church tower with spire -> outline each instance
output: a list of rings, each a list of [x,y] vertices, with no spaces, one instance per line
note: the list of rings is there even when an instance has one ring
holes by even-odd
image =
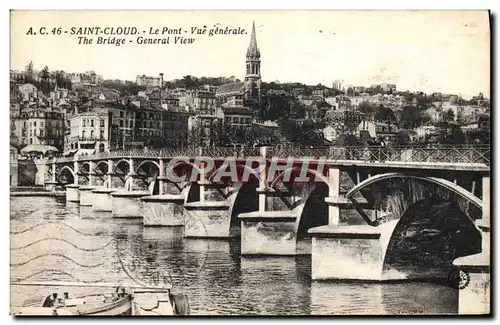
[[[246,72],[244,82],[244,86],[245,100],[248,104],[253,105],[257,105],[260,103],[261,95],[261,86],[260,63],[260,52],[257,45],[255,28],[255,24],[253,21],[250,43],[247,50],[246,59]]]

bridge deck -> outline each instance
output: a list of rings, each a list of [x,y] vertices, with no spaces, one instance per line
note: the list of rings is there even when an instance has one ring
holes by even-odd
[[[298,148],[283,149],[270,147],[260,148],[213,148],[183,149],[135,150],[100,153],[90,156],[69,157],[52,159],[49,163],[60,163],[93,161],[129,159],[157,160],[162,159],[168,161],[174,158],[178,161],[192,161],[197,158],[202,160],[211,159],[219,161],[230,159],[242,162],[261,159],[284,161],[294,160],[300,162],[321,160],[330,166],[353,166],[373,168],[420,169],[489,172],[490,168],[490,146],[477,145],[479,146],[451,146],[429,147],[408,146],[376,148],[358,147]]]

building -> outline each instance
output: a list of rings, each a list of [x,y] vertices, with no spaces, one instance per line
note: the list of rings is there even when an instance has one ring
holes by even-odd
[[[255,24],[253,22],[250,43],[247,49],[246,58],[246,70],[244,82],[233,83],[222,85],[217,89],[216,94],[219,99],[223,102],[225,97],[239,95],[243,96],[245,106],[250,106],[259,105],[261,98],[261,81],[260,66],[261,62],[260,57],[260,51],[257,44],[255,28]]]
[[[24,101],[33,101],[38,99],[39,98],[38,89],[32,84],[21,84],[23,85],[19,85],[18,90],[22,97],[23,102]]]
[[[253,119],[252,116],[253,114],[251,109],[243,106],[222,107],[223,123],[223,129],[219,129],[220,133],[217,140],[221,142],[222,145],[243,145],[253,143],[255,141],[253,133],[251,132]]]
[[[396,92],[396,85],[394,84],[390,84],[384,83],[380,85],[383,91],[387,93],[392,93]]]
[[[340,80],[335,80],[332,84],[332,88],[335,90],[342,91],[343,87],[343,82]]]
[[[25,73],[20,71],[10,70],[10,82],[12,86],[19,84],[23,84],[27,82],[27,78]]]
[[[477,123],[478,125],[478,129],[482,131],[485,131],[490,132],[491,126],[491,117],[488,115],[483,114],[479,116],[478,117]]]
[[[209,91],[215,94],[218,88],[218,86],[211,85],[207,84],[200,86],[199,90],[204,90]]]
[[[366,118],[366,116],[358,111],[349,110],[345,109],[340,109],[338,110],[330,110],[325,114],[325,118],[326,122],[330,125],[334,125],[341,126],[345,130],[354,130],[359,124],[362,120]]]
[[[102,76],[98,76],[94,71],[88,71],[84,73],[71,73],[66,76],[71,82],[72,85],[96,85],[102,82]]]
[[[146,76],[147,75],[137,76],[136,78],[136,82],[138,86],[144,86],[148,88],[152,87],[156,87],[163,88],[163,73],[160,73],[158,77]]]
[[[312,87],[312,96],[320,98],[324,98],[329,97],[334,95],[334,92],[330,89],[326,87],[322,86],[314,86],[316,87]]]
[[[61,151],[64,147],[65,113],[44,110],[38,107],[33,107],[21,111],[15,122],[15,134],[18,138],[21,145],[50,145],[55,147]]]
[[[158,106],[151,106],[151,105],[139,107],[131,105],[127,111],[120,116],[120,118],[126,118],[123,124],[120,120],[120,130],[125,130],[125,134],[127,136],[131,137],[130,139],[134,144],[136,146],[151,146],[152,143],[161,142],[162,136],[163,138],[162,117],[163,109]],[[130,115],[133,120],[127,120]],[[121,127],[125,125],[125,129]],[[129,125],[132,129],[128,129]]]
[[[88,154],[92,154],[96,152],[108,152],[110,147],[109,136],[109,118],[107,108],[97,108],[99,109],[84,111],[79,113],[73,114],[69,117],[70,128],[68,136],[66,137],[65,150],[64,154],[72,153],[77,155]]]
[[[70,117],[70,131],[67,137],[66,151],[79,154],[91,154],[95,152],[105,152],[115,150],[139,149],[146,147],[162,148],[167,147],[182,147],[187,145],[188,121],[189,113],[178,107],[170,106],[166,109],[159,105],[138,101],[126,101],[125,99],[121,102],[93,100],[79,106],[77,112]]]
[[[373,137],[377,138],[381,137],[385,139],[390,139],[394,137],[399,131],[397,126],[384,123],[368,121],[362,121],[356,129],[359,134],[362,131],[368,131],[369,135],[373,138]]]
[[[216,120],[216,113],[218,101],[213,91],[205,90],[191,90],[185,92],[179,99],[179,106],[181,111],[183,110],[190,115],[188,115],[189,120],[188,127],[188,131],[190,135],[189,143],[192,145],[200,146],[198,145],[208,146],[213,143],[213,130],[215,126],[214,123]]]
[[[224,116],[224,125],[233,128],[249,128],[252,124],[252,114],[251,110],[245,107],[241,106],[235,106],[231,107],[225,107],[222,109]]]
[[[426,140],[433,137],[438,136],[440,131],[439,128],[433,125],[423,125],[414,129],[417,138],[422,140]]]
[[[165,139],[165,146],[173,148],[185,148],[188,144],[188,122],[190,114],[179,107],[175,108],[171,107],[169,110],[163,111],[162,116],[162,125],[163,135]]]

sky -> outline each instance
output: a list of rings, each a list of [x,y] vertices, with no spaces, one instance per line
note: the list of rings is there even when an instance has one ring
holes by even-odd
[[[261,73],[263,81],[298,82],[314,85],[320,83],[331,87],[333,80],[342,80],[345,85],[370,85],[384,82],[396,84],[399,90],[452,93],[468,98],[481,92],[490,97],[490,29],[487,11],[12,11],[11,16],[11,69],[22,70],[30,60],[36,69],[41,69],[46,65],[52,70],[64,70],[68,72],[81,72],[93,70],[107,79],[135,80],[136,76],[144,74],[154,76],[162,72],[166,81],[187,75],[214,77],[220,76],[244,78],[246,49],[249,42],[252,22],[255,21],[258,45],[261,53]],[[191,27],[213,28],[217,23],[219,27],[244,28],[249,33],[240,35],[181,35],[196,38],[193,44],[146,45],[136,44],[136,36],[116,36],[126,38],[126,44],[119,46],[96,44],[79,46],[77,36],[63,33],[59,35],[26,35],[31,26],[35,32],[44,26],[49,33],[54,26],[69,31],[71,27],[136,27],[142,36],[163,38],[170,35],[143,36],[142,31],[165,27],[190,31]]]

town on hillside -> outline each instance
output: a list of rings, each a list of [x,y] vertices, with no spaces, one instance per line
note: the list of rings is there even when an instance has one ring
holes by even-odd
[[[382,143],[386,145],[447,145],[490,144],[490,100],[481,94],[468,99],[453,94],[401,91],[393,84],[384,83],[367,87],[345,85],[339,80],[333,81],[331,86],[296,83],[263,82],[261,78],[261,60],[254,26],[242,67],[245,74],[242,80],[233,77],[198,77],[187,75],[180,79],[165,81],[161,72],[156,76],[138,75],[135,81],[107,80],[93,71],[81,73],[52,70],[46,66],[40,71],[35,70],[32,62],[28,63],[23,71],[10,71],[10,91],[11,142],[19,151],[20,156],[45,155],[70,156],[139,148],[166,148],[281,145],[301,147],[334,146],[364,146],[368,143]]]

